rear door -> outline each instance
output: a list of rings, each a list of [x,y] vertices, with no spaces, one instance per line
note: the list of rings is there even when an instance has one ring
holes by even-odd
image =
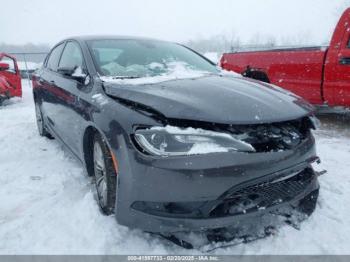
[[[14,58],[11,57],[6,55],[2,55],[0,58],[0,63],[5,63],[9,65],[9,69],[5,71],[0,71],[0,74],[5,77],[5,79],[9,86],[9,90],[7,90],[10,97],[14,96],[18,96],[21,97],[22,95],[21,82],[21,78],[20,73],[18,69],[17,64]]]
[[[43,115],[45,122],[53,132],[55,136],[59,135],[56,129],[56,124],[57,118],[58,108],[60,101],[58,98],[60,95],[58,92],[55,82],[58,75],[57,71],[58,65],[65,43],[61,43],[54,47],[51,51],[45,63],[42,71],[38,77],[38,94],[40,98]]]

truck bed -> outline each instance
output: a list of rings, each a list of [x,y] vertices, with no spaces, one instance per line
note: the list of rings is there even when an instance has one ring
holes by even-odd
[[[305,98],[313,104],[322,104],[322,87],[323,66],[327,51],[327,47],[319,46],[313,46],[311,47],[302,47],[274,48],[265,50],[243,51],[223,54],[221,61],[221,65],[224,69],[244,74],[247,70],[253,70],[265,73],[267,77],[266,81],[275,84],[293,92]]]
[[[281,51],[279,52],[288,51],[315,51],[319,50],[324,51],[328,49],[328,46],[282,46],[268,47],[264,48],[257,46],[245,46],[227,54],[237,53],[252,52],[272,52]]]

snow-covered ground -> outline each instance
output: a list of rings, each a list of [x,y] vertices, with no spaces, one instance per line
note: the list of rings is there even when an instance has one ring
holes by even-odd
[[[22,100],[14,99],[7,102],[0,109],[0,254],[166,254],[170,253],[199,254],[200,250],[185,250],[163,240],[137,230],[131,230],[116,223],[114,217],[106,217],[101,214],[95,200],[94,189],[90,179],[86,176],[80,164],[55,141],[39,137],[36,129],[33,102],[29,85],[24,81],[24,96]],[[280,229],[276,235],[250,243],[214,250],[214,254],[350,254],[350,125],[349,119],[341,121],[333,117],[327,117],[321,129],[316,132],[318,151],[323,162],[321,168],[328,169],[328,174],[320,177],[321,191],[318,205],[316,211],[309,219],[302,223],[300,231],[287,226]]]

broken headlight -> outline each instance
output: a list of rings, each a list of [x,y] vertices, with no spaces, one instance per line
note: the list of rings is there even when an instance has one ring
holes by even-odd
[[[135,139],[140,148],[149,154],[157,156],[177,156],[186,155],[205,154],[219,152],[237,151],[244,152],[255,152],[253,146],[237,138],[230,134],[205,130],[201,129],[189,128],[181,129],[176,127],[169,126],[165,127],[155,127],[148,129],[140,129],[135,132]]]

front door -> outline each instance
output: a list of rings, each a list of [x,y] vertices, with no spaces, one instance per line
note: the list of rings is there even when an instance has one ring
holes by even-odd
[[[60,103],[57,109],[56,117],[55,121],[56,127],[60,134],[62,139],[70,148],[75,154],[80,155],[81,147],[81,138],[83,135],[85,121],[84,112],[85,103],[82,98],[84,93],[88,88],[86,84],[72,77],[61,74],[55,78],[55,84],[58,91]],[[80,72],[87,72],[81,49],[78,43],[74,41],[68,41],[63,51],[58,67],[58,72],[62,68],[74,68]]]
[[[328,51],[327,56],[325,63],[324,83],[323,87],[325,100],[331,106],[335,105],[348,106],[350,105],[350,12],[346,11],[343,15],[339,21],[335,31]]]
[[[9,69],[2,71],[0,71],[0,73],[8,84],[9,88],[9,89],[4,91],[11,97],[15,96],[22,97],[21,78],[20,73],[15,59],[5,54],[0,56],[0,63],[5,63],[9,65]]]

